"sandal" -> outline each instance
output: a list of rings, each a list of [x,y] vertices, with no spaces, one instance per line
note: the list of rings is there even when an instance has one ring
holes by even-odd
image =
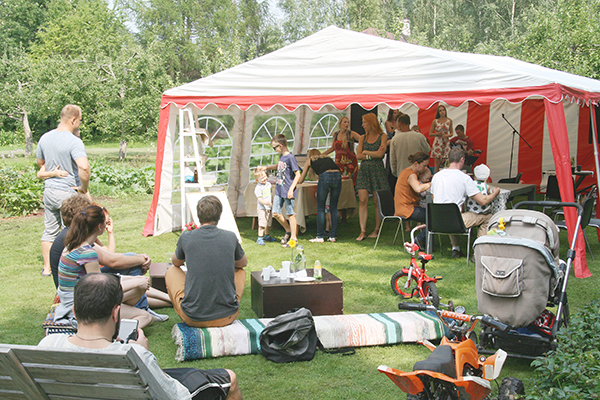
[[[356,239],[356,241],[363,241],[366,237],[366,233],[365,231],[361,231],[360,235]]]
[[[291,236],[291,233],[287,232],[286,232],[284,236],[281,239],[280,243],[283,245],[287,244]]]
[[[368,237],[369,238],[377,238],[378,234],[379,234],[379,230],[376,230],[372,232]]]

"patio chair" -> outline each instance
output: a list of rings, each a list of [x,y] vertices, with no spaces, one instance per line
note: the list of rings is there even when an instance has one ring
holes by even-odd
[[[503,178],[498,180],[498,183],[519,183],[522,175],[522,173],[518,173],[515,177],[511,178]]]
[[[427,253],[431,253],[431,243],[432,235],[464,235],[468,237],[467,248],[467,268],[469,265],[470,260],[471,232],[471,228],[466,228],[459,207],[454,203],[429,203],[426,210],[427,240]],[[440,239],[440,248],[441,246],[441,237]]]
[[[381,233],[383,229],[384,222],[387,220],[398,220],[398,226],[394,238],[393,245],[397,238],[398,232],[402,226],[403,218],[395,215],[395,210],[394,199],[392,194],[390,190],[383,190],[381,191],[377,191],[376,193],[378,205],[378,209],[379,215],[382,221],[377,237],[374,247],[376,249]],[[402,238],[404,244],[404,230],[402,230]]]
[[[584,209],[581,218],[581,231],[583,234],[584,239],[591,257],[594,261],[594,256],[586,233],[585,228],[590,225],[598,229],[600,225],[597,224],[600,220],[595,219],[594,224],[591,224],[591,216],[593,212],[593,208],[595,203],[595,198],[592,194],[585,199],[583,206]],[[557,220],[559,221],[554,221],[556,226],[561,229],[568,231],[567,226],[565,220]]]

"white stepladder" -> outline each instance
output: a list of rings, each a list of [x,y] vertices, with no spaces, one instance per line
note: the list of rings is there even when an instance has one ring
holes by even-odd
[[[186,193],[200,189],[201,193],[206,191],[204,184],[203,177],[205,170],[205,164],[208,157],[204,154],[203,147],[208,146],[212,147],[212,142],[209,135],[205,129],[198,128],[197,123],[197,119],[192,109],[189,107],[179,110],[179,156],[181,199],[180,207],[181,211],[181,223],[183,228],[191,219],[191,215],[186,206]],[[187,181],[185,171],[196,171],[194,182]],[[197,140],[200,135],[201,141]]]

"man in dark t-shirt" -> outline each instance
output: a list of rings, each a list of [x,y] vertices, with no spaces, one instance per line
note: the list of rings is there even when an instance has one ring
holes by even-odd
[[[247,275],[243,268],[247,265],[247,258],[235,234],[217,227],[222,211],[222,204],[216,196],[208,195],[200,199],[197,206],[197,214],[201,225],[199,229],[184,232],[178,240],[176,250],[172,258],[173,266],[166,271],[165,280],[169,295],[175,310],[183,322],[192,327],[219,327],[231,324],[239,315],[239,302],[242,296]],[[187,273],[180,268],[186,262]]]

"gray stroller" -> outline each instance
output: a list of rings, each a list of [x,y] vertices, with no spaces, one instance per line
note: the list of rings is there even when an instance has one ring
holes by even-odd
[[[476,263],[476,287],[479,312],[492,316],[514,328],[507,332],[488,327],[484,328],[479,337],[479,348],[483,353],[501,348],[513,357],[532,358],[543,354],[556,347],[556,332],[563,325],[569,324],[569,311],[566,289],[569,272],[575,256],[575,243],[581,226],[583,207],[576,203],[551,202],[547,201],[529,202],[517,203],[514,209],[499,212],[491,218],[488,228],[488,235],[478,238],[474,243]],[[564,207],[576,207],[578,212],[575,235],[565,262],[559,259],[559,231],[552,219],[543,213],[527,209],[518,209],[525,206]],[[547,308],[557,307],[555,313]]]

